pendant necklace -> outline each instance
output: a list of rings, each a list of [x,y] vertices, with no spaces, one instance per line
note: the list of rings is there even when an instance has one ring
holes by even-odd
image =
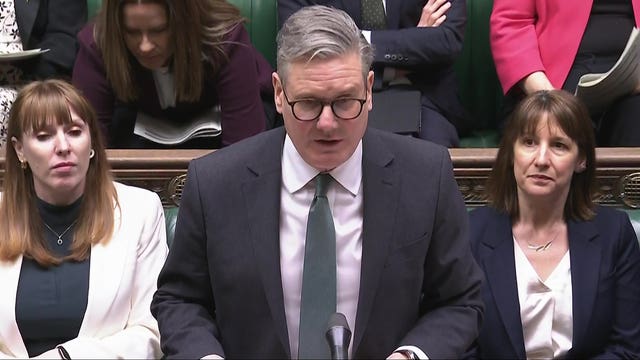
[[[526,241],[527,245],[527,248],[536,252],[545,251],[549,248],[550,248],[552,244],[560,233],[560,230],[558,230],[555,235],[551,240],[544,244],[538,244],[540,245],[533,244],[528,241]]]
[[[52,232],[57,236],[57,240],[56,242],[59,246],[63,245],[63,241],[62,237],[77,223],[78,219],[77,219],[69,225],[61,234],[59,234],[54,230],[45,222],[43,220],[43,224]]]

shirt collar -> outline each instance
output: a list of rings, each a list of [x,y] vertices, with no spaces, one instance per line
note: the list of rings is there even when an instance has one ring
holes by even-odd
[[[282,160],[282,179],[285,189],[290,193],[294,193],[301,189],[319,173],[319,171],[304,161],[293,144],[288,134],[285,137]],[[339,184],[354,196],[357,195],[360,189],[362,176],[362,140],[360,140],[353,154],[343,163],[328,173],[339,183]]]

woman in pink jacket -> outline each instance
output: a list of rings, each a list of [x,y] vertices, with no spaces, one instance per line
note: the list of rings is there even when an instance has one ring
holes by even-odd
[[[524,95],[540,90],[561,88],[574,93],[579,79],[585,73],[600,73],[608,71],[615,63],[624,48],[633,27],[637,25],[640,18],[640,0],[495,0],[490,22],[490,41],[498,76],[507,99],[506,103],[517,101]],[[597,127],[598,146],[640,146],[640,97],[637,92],[618,100],[601,113],[591,114]]]

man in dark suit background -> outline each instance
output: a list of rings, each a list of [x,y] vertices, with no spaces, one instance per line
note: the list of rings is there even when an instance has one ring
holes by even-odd
[[[459,136],[464,134],[471,128],[459,98],[458,86],[453,67],[454,62],[461,52],[466,20],[466,0],[278,0],[278,14],[281,25],[289,16],[302,7],[316,4],[334,7],[346,11],[354,20],[375,50],[373,65],[376,79],[374,90],[387,89],[386,84],[400,80],[407,80],[422,93],[422,119],[419,137],[449,147],[457,147],[459,143]],[[384,6],[385,23],[381,26],[372,26],[363,11],[370,2],[378,2],[380,6]]]
[[[329,207],[336,246],[329,273],[335,270],[335,288],[326,290],[336,311],[344,314],[353,333],[350,349],[353,358],[459,358],[476,337],[482,317],[480,294],[481,273],[469,250],[467,214],[455,180],[447,149],[429,142],[367,128],[368,112],[372,106],[373,73],[369,71],[373,53],[351,18],[344,11],[312,5],[289,18],[278,35],[278,72],[273,74],[276,109],[283,115],[285,126],[255,136],[190,163],[172,248],[159,280],[151,309],[160,327],[162,349],[168,358],[298,358],[310,353],[301,344],[306,286],[310,286],[305,266],[325,258],[312,256],[308,232],[312,233],[310,204],[315,204],[313,183],[330,174],[329,191],[324,196]],[[324,329],[311,334],[311,338],[324,346]],[[318,359],[329,355],[310,355]]]
[[[70,79],[77,51],[77,44],[76,35],[87,20],[87,1],[69,0],[26,0],[14,2],[17,22],[24,51],[38,48],[50,50],[45,53],[31,59],[19,61],[14,64],[21,67],[26,79],[43,79],[55,77]]]

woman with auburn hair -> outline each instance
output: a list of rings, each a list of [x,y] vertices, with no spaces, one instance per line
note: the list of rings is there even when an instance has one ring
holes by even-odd
[[[251,44],[238,9],[223,0],[104,0],[95,23],[88,24],[78,35],[80,46],[73,73],[73,83],[85,94],[96,110],[109,147],[164,147],[133,132],[140,118],[163,119],[175,124],[185,124],[201,119],[221,118],[222,137],[194,139],[172,146],[213,148],[230,144],[263,131],[266,125],[266,116],[261,97],[261,92],[266,103],[272,104],[271,67]]]
[[[149,191],[113,182],[95,114],[89,103],[71,85],[59,80],[32,82],[20,91],[10,113],[8,135],[12,145],[7,145],[2,196],[0,203],[0,273],[4,294],[0,299],[0,357],[93,358],[151,358],[160,356],[157,324],[149,310],[150,302],[156,287],[156,278],[167,255],[164,213],[157,195]]]
[[[634,230],[627,215],[622,211],[595,205],[595,139],[587,109],[575,96],[560,90],[543,90],[529,95],[516,108],[507,124],[486,189],[489,206],[470,212],[471,245],[478,264],[483,268],[486,280],[482,290],[485,309],[483,324],[473,352],[474,357],[491,359],[504,358],[640,358],[640,250]]]

